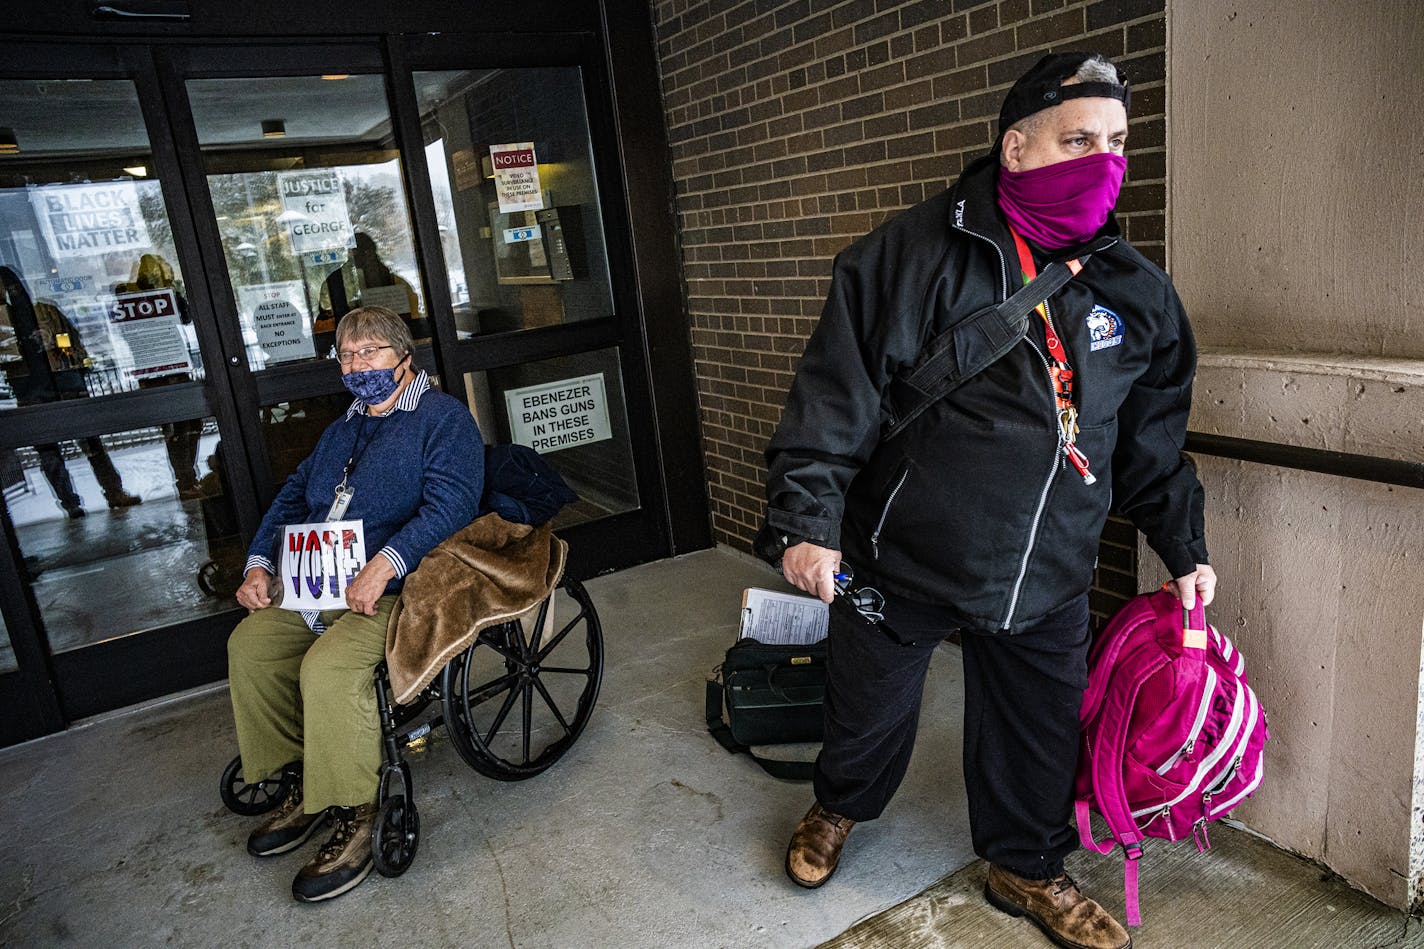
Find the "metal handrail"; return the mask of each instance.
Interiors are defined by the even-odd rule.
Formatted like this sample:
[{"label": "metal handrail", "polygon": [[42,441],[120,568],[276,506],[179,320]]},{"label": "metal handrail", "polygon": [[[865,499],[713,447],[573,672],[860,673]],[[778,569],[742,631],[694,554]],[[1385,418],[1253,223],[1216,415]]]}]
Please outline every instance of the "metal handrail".
[{"label": "metal handrail", "polygon": [[1424,489],[1424,462],[1419,462],[1305,447],[1188,431],[1185,446],[1187,451],[1231,459],[1309,471],[1385,484]]}]

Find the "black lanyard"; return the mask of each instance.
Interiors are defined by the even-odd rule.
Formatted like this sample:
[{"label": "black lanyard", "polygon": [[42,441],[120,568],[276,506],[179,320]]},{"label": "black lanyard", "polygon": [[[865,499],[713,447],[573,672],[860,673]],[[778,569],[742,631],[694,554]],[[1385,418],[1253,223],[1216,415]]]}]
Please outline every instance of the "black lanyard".
[{"label": "black lanyard", "polygon": [[354,471],[356,464],[364,454],[374,436],[363,440],[369,415],[363,412],[356,437],[353,446],[352,453],[343,469],[341,481],[338,486],[338,490],[345,490],[349,477]]}]

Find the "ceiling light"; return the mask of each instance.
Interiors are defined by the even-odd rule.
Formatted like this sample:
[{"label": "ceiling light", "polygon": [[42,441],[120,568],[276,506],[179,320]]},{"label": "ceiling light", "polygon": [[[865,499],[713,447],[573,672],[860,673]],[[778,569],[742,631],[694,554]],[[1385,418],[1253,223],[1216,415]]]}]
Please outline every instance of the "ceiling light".
[{"label": "ceiling light", "polygon": [[15,131],[12,127],[0,127],[0,155],[16,154],[20,151]]},{"label": "ceiling light", "polygon": [[137,178],[142,178],[147,177],[148,171],[146,165],[134,165],[132,166],[125,166],[122,170],[131,176]]},{"label": "ceiling light", "polygon": [[275,138],[284,137],[286,133],[284,120],[280,119],[270,119],[261,121],[261,128],[263,137],[268,138]]},{"label": "ceiling light", "polygon": [[343,80],[349,78],[349,74],[321,74],[321,79],[329,81]]}]

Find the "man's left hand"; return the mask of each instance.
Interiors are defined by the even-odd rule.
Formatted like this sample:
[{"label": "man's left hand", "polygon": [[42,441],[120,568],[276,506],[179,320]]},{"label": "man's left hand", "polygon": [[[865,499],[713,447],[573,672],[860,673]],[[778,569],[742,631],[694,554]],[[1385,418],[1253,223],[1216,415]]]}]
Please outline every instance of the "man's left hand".
[{"label": "man's left hand", "polygon": [[1198,564],[1195,572],[1175,579],[1167,586],[1181,601],[1186,609],[1192,609],[1195,605],[1196,597],[1200,595],[1203,606],[1209,605],[1213,600],[1217,579],[1212,566],[1205,564]]},{"label": "man's left hand", "polygon": [[377,602],[384,593],[387,582],[395,576],[395,567],[388,558],[381,554],[373,557],[358,573],[346,590],[345,596],[348,606],[351,611],[370,616],[377,612]]}]

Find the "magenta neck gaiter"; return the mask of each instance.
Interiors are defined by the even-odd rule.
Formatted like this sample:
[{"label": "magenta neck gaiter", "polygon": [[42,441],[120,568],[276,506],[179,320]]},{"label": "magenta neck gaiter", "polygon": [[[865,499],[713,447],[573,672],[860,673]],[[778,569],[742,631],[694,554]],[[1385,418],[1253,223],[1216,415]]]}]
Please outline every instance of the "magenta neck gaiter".
[{"label": "magenta neck gaiter", "polygon": [[1046,249],[1056,249],[1087,241],[1104,225],[1117,200],[1127,165],[1125,157],[1112,153],[1098,153],[1026,171],[1014,172],[1000,167],[998,181],[998,205],[1010,224],[1021,236]]}]

